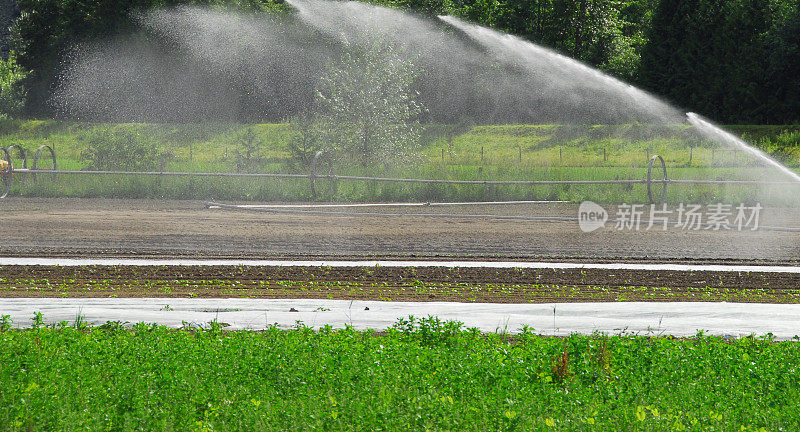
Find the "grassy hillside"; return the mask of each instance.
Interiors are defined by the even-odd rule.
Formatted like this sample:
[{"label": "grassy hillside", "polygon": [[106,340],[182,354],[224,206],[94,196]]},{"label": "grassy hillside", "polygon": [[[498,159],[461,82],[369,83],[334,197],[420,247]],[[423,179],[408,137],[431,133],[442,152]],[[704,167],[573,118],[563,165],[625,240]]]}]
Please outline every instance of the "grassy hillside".
[{"label": "grassy hillside", "polygon": [[[600,180],[645,178],[649,155],[658,154],[665,158],[670,178],[755,178],[762,169],[742,154],[692,137],[689,126],[633,125],[510,125],[472,126],[428,125],[423,136],[422,163],[414,165],[391,165],[376,167],[336,166],[333,171],[337,174],[465,180]],[[104,146],[112,152],[134,147],[150,149],[145,163],[123,169],[158,171],[249,172],[281,172],[308,173],[308,168],[291,160],[287,149],[293,133],[288,124],[106,124],[63,122],[51,120],[1,120],[0,125],[0,146],[19,145],[31,155],[40,145],[47,144],[56,150],[59,169],[83,170],[99,168],[92,164],[93,149]],[[272,200],[312,199],[307,180],[111,177],[72,176],[68,182],[62,177],[57,183],[14,180],[12,194],[58,196],[162,197]],[[647,200],[643,185],[585,186],[472,186],[385,184],[339,181],[335,188],[322,188],[325,200],[420,200],[549,199],[641,202]],[[733,126],[733,130],[795,168],[800,162],[800,126]],[[722,198],[717,187],[671,188],[670,200],[708,201]],[[755,199],[753,189],[742,188],[740,193],[728,188],[724,196],[740,200]],[[14,152],[12,159],[18,168],[22,164]],[[40,163],[40,167],[50,166],[47,160]],[[134,153],[129,158],[142,158]]]}]

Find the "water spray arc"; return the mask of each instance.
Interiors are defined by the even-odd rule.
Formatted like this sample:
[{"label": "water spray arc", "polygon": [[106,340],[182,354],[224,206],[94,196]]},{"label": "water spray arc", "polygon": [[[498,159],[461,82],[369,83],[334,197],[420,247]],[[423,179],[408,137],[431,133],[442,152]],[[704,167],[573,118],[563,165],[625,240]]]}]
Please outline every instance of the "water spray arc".
[{"label": "water spray arc", "polygon": [[515,36],[503,33],[478,25],[466,22],[456,17],[440,15],[439,19],[462,32],[475,42],[486,49],[489,56],[504,63],[522,66],[527,73],[537,78],[536,83],[542,85],[545,93],[557,93],[576,108],[582,105],[590,105],[595,111],[611,111],[620,117],[642,121],[679,122],[682,114],[673,107],[648,93],[572,58]]},{"label": "water spray arc", "polygon": [[[289,104],[287,100],[310,95],[326,63],[336,61],[336,52],[353,47],[369,49],[376,39],[388,42],[406,57],[420,60],[420,99],[429,111],[431,123],[453,124],[463,118],[475,125],[550,125],[559,130],[573,127],[581,137],[552,135],[547,140],[567,145],[588,143],[592,125],[643,126],[628,145],[663,138],[724,145],[761,162],[758,170],[708,172],[704,175],[696,153],[692,174],[680,179],[686,166],[660,149],[647,149],[648,176],[629,174],[598,176],[602,181],[554,176],[528,181],[524,174],[506,180],[429,178],[426,173],[399,170],[395,173],[352,171],[363,175],[333,175],[329,160],[317,158],[319,163],[328,162],[327,176],[314,163],[310,173],[262,173],[254,174],[173,172],[153,171],[145,173],[96,172],[91,174],[170,176],[260,177],[309,179],[313,196],[316,181],[389,182],[465,185],[625,185],[627,191],[635,184],[648,187],[650,201],[664,201],[666,187],[679,184],[742,184],[781,187],[800,183],[800,176],[760,151],[695,114],[683,112],[651,94],[570,57],[525,40],[447,15],[432,20],[399,10],[352,1],[288,0],[295,13],[274,17],[227,13],[200,8],[155,9],[142,14],[138,21],[147,32],[166,38],[186,54],[177,65],[159,62],[169,55],[154,56],[146,38],[89,46],[77,52],[73,68],[65,76],[59,91],[65,112],[88,117],[111,106],[120,110],[120,119],[141,112],[159,116],[161,110],[193,106],[180,99],[196,93],[185,88],[205,89],[209,81],[219,85],[219,76],[235,77],[240,85],[275,103],[271,110],[288,118],[301,104]],[[243,99],[231,96],[226,89],[211,89],[216,96],[196,99],[209,102],[209,113],[234,110]],[[199,61],[217,75],[155,81],[146,73],[170,69],[167,77],[183,75],[185,67]],[[289,86],[285,78],[300,75],[304,78]],[[56,171],[52,174],[89,174],[76,171]],[[641,168],[638,157],[635,161],[624,168]],[[34,165],[28,174],[44,173]],[[603,168],[609,167],[603,146]],[[559,146],[557,163],[564,164]],[[259,106],[250,99],[241,105]],[[192,81],[186,88],[180,86],[182,81]],[[519,111],[519,117],[503,117]],[[666,178],[667,165],[673,178]],[[519,165],[524,161],[519,147]],[[136,55],[132,66],[130,51]],[[187,117],[197,110],[187,109]],[[797,206],[797,197],[789,199]],[[673,134],[678,129],[686,135]]]},{"label": "water spray arc", "polygon": [[783,174],[800,184],[800,175],[794,172],[787,167],[781,164],[760,150],[747,144],[742,140],[730,133],[725,131],[711,122],[696,113],[688,112],[686,116],[688,123],[694,126],[701,134],[714,141],[723,143],[727,145],[745,152],[766,164],[775,168]]},{"label": "water spray arc", "polygon": [[[558,71],[571,78],[567,83],[561,85],[576,92],[589,89],[618,96],[621,101],[644,111],[654,113],[663,122],[674,122],[680,118],[677,110],[644,91],[623,82],[575,60],[512,35],[505,34],[480,26],[468,23],[451,16],[438,16],[439,19],[458,29],[489,50],[496,58],[507,61],[521,61],[533,71],[543,69],[549,72],[556,81],[560,80]],[[689,112],[685,116],[689,124],[693,125],[700,134],[713,141],[722,143],[735,149],[740,150],[775,168],[795,181],[800,182],[799,175],[762,152],[695,113]]]}]

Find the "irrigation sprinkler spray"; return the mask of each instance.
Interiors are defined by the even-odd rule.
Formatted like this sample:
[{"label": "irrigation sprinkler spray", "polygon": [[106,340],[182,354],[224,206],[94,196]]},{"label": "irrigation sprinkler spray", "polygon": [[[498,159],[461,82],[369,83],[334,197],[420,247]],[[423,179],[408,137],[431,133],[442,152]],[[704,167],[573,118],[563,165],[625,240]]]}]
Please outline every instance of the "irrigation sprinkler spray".
[{"label": "irrigation sprinkler spray", "polygon": [[647,191],[649,202],[652,204],[656,203],[653,198],[652,187],[653,180],[652,175],[653,166],[657,159],[660,163],[663,175],[663,180],[655,180],[655,182],[662,182],[662,190],[659,202],[657,203],[662,204],[665,202],[666,198],[668,180],[666,167],[664,159],[660,155],[656,154],[651,157],[648,164],[647,179]]}]

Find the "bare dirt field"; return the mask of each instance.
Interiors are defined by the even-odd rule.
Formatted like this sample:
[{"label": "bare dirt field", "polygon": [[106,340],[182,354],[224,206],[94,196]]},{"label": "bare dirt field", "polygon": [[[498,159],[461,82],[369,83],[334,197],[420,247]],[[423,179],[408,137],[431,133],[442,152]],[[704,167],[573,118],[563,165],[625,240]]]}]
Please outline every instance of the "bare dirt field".
[{"label": "bare dirt field", "polygon": [[[474,218],[434,218],[403,216],[391,217],[261,213],[236,210],[206,209],[201,201],[34,198],[8,198],[0,201],[0,256],[150,256],[167,257],[340,258],[357,257],[490,259],[700,262],[748,262],[795,263],[800,257],[800,233],[767,231],[659,230],[616,230],[612,224],[592,233],[583,233],[576,222],[552,222]],[[503,214],[524,216],[577,218],[577,204],[548,203],[505,206],[482,206],[455,208],[368,209],[372,212]],[[761,218],[761,225],[800,227],[796,210],[766,209]]]}]

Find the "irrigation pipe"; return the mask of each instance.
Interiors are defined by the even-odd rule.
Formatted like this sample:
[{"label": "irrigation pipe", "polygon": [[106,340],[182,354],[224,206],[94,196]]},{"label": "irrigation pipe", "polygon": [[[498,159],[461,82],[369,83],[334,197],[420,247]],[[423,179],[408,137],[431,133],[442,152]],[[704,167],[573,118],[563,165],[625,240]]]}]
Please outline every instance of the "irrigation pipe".
[{"label": "irrigation pipe", "polygon": [[477,185],[555,185],[578,184],[641,184],[646,183],[646,180],[554,180],[509,180],[505,181],[499,180],[451,180],[429,179],[397,178],[386,178],[374,177],[352,176],[333,175],[329,176],[317,176],[317,178],[327,178],[333,180],[352,180],[373,181],[390,182],[413,183],[452,184]]},{"label": "irrigation pipe", "polygon": [[281,208],[257,207],[244,207],[237,205],[226,204],[213,202],[205,202],[206,208],[215,209],[257,211],[271,213],[294,214],[324,215],[339,216],[365,216],[388,217],[420,217],[443,218],[463,218],[486,219],[516,220],[537,221],[577,221],[577,218],[557,217],[547,217],[500,215],[466,214],[406,213],[385,213],[363,212],[336,211],[326,210],[301,210]]},{"label": "irrigation pipe", "polygon": [[[525,216],[486,214],[465,214],[443,213],[392,213],[358,212],[323,210],[306,210],[287,208],[244,206],[207,201],[203,204],[209,209],[238,210],[282,214],[293,214],[327,216],[351,216],[374,217],[403,217],[436,218],[483,219],[547,222],[579,222],[579,218],[567,217]],[[800,227],[759,226],[757,230],[763,231],[794,232],[800,233]],[[700,229],[712,230],[719,225],[704,223],[695,225]],[[628,223],[631,221],[618,219],[608,219],[606,223]],[[667,226],[680,228],[683,224],[676,222],[667,222]],[[639,225],[649,225],[650,220],[642,220]],[[652,226],[664,226],[663,221],[659,221]],[[440,204],[452,204],[450,203],[436,203]],[[306,205],[312,208],[313,205]]]},{"label": "irrigation pipe", "polygon": [[[651,203],[655,202],[652,184],[661,184],[660,203],[665,203],[667,188],[670,183],[681,184],[728,184],[751,185],[800,185],[800,183],[793,181],[724,180],[673,180],[668,178],[666,164],[661,156],[655,154],[649,159],[646,179],[614,180],[457,180],[373,177],[361,176],[333,175],[331,158],[321,151],[315,155],[309,174],[255,173],[186,172],[162,171],[105,171],[58,170],[55,153],[51,146],[42,145],[37,150],[34,156],[32,169],[15,169],[9,164],[8,173],[4,178],[5,188],[0,198],[4,198],[8,193],[11,185],[11,173],[31,173],[35,181],[37,173],[49,173],[54,181],[58,174],[75,175],[131,175],[154,176],[236,177],[241,178],[284,178],[309,179],[312,196],[317,199],[316,179],[326,179],[330,181],[344,180],[428,184],[477,185],[491,186],[499,185],[541,186],[546,185],[597,185],[646,184],[648,198]],[[48,170],[38,169],[37,164],[43,150],[49,151],[54,167]],[[317,167],[323,160],[328,162],[329,175],[317,175]],[[653,178],[653,166],[661,166],[663,178]],[[9,150],[3,149],[6,153],[6,158],[10,161]],[[345,206],[339,205],[331,207],[357,207],[358,205]],[[401,207],[402,205],[386,205],[385,206]],[[440,205],[459,205],[453,203]],[[422,206],[409,204],[406,206]]]},{"label": "irrigation pipe", "polygon": [[23,173],[30,173],[80,175],[133,175],[156,176],[189,176],[212,177],[258,177],[281,178],[308,178],[308,174],[288,174],[266,173],[222,173],[200,172],[184,172],[166,171],[162,172],[152,171],[146,171],[142,172],[136,171],[95,171],[73,170],[19,169],[14,169],[14,172]]},{"label": "irrigation pipe", "polygon": [[[391,182],[481,185],[571,185],[594,184],[645,184],[649,182],[645,179],[615,180],[514,180],[455,180],[371,177],[331,175],[316,175],[314,179],[345,180],[355,180]],[[14,168],[13,173],[84,175],[126,175],[222,177],[265,178],[296,178],[309,179],[309,174],[261,173],[236,173],[202,172],[152,171],[97,171],[75,170],[27,169]],[[800,187],[800,183],[793,181],[732,180],[674,179],[652,179],[650,183],[701,184],[731,184],[754,185],[796,185]]]},{"label": "irrigation pipe", "polygon": [[545,201],[539,200],[537,201],[511,201],[455,202],[447,202],[433,203],[429,202],[421,203],[346,203],[324,204],[243,204],[238,206],[245,208],[354,208],[377,207],[437,207],[460,206],[475,206],[496,205],[500,206],[509,205],[541,204],[556,203],[565,203],[569,201]]}]

